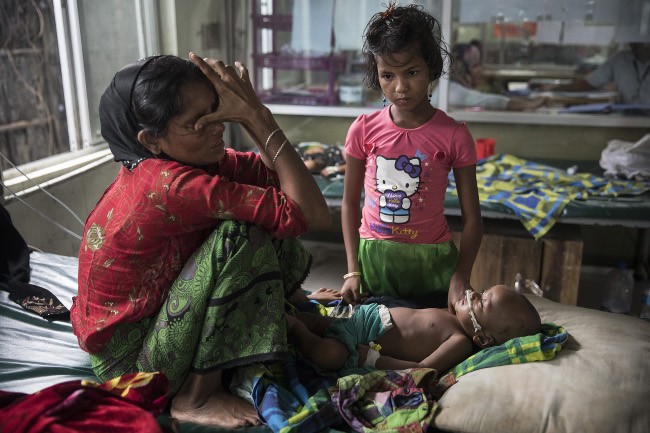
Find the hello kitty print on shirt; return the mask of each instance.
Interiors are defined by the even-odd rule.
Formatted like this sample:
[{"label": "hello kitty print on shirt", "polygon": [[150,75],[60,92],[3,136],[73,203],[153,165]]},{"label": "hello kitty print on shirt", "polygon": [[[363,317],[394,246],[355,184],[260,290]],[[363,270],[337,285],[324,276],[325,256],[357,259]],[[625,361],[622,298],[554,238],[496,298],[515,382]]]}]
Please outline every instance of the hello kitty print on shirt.
[{"label": "hello kitty print on shirt", "polygon": [[410,218],[411,198],[417,192],[420,181],[420,175],[422,170],[420,166],[420,159],[416,158],[409,158],[404,154],[395,159],[390,159],[379,155],[376,159],[376,190],[380,193],[379,202],[379,214],[380,220],[384,222],[402,224],[408,222]]}]

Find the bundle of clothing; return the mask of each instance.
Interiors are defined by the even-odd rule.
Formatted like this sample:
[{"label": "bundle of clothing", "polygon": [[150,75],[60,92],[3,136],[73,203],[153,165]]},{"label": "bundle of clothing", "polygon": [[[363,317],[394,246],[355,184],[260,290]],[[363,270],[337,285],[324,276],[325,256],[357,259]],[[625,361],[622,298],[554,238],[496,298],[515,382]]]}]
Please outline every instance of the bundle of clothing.
[{"label": "bundle of clothing", "polygon": [[629,179],[650,181],[650,134],[647,134],[636,142],[629,142],[621,140],[610,140],[606,148],[602,151],[599,163],[604,170],[606,176]]},{"label": "bundle of clothing", "polygon": [[319,174],[327,178],[342,177],[345,172],[345,160],[343,147],[336,145],[331,145],[318,142],[301,142],[295,148],[311,173],[315,174]]},{"label": "bundle of clothing", "polygon": [[0,251],[0,289],[9,292],[9,298],[27,310],[39,315],[48,320],[58,320],[69,321],[69,311],[60,301],[60,300],[47,289],[30,283],[30,271],[29,258],[30,250],[26,242],[13,224],[10,213],[0,204],[0,238],[4,244]]}]

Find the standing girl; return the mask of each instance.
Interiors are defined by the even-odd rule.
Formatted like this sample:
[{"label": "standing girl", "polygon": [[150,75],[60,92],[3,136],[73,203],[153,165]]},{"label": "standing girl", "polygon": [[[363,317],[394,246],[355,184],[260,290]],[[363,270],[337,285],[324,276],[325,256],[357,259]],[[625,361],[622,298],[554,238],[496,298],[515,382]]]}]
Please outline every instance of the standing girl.
[{"label": "standing girl", "polygon": [[[372,89],[381,89],[390,106],[371,114],[359,116],[350,127],[346,141],[346,171],[342,209],[342,224],[348,268],[341,291],[343,299],[350,303],[356,303],[366,296],[385,296],[413,301],[413,305],[430,306],[445,293],[449,309],[470,287],[470,275],[482,237],[483,229],[476,182],[476,153],[474,141],[467,128],[431,105],[429,99],[433,82],[441,76],[444,56],[449,56],[440,37],[440,23],[418,5],[398,6],[391,3],[385,11],[374,15],[365,29],[363,51],[367,85]],[[453,169],[456,181],[463,223],[460,251],[454,244],[443,210],[448,174]],[[362,188],[366,202],[360,210]]]}]

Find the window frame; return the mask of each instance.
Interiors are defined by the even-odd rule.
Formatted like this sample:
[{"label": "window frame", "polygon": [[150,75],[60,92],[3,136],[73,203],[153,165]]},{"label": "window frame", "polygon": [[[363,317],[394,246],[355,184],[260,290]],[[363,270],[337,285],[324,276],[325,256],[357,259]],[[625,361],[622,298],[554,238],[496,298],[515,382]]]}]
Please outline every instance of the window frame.
[{"label": "window frame", "polygon": [[[7,187],[0,186],[0,203],[10,200],[15,196],[20,197],[27,195],[36,188],[35,184],[42,185],[62,179],[79,170],[112,159],[107,157],[110,153],[106,142],[94,140],[90,118],[86,76],[84,66],[83,42],[81,37],[80,18],[78,14],[78,0],[52,0],[52,4],[56,30],[61,72],[61,79],[66,110],[66,119],[69,143],[69,151],[25,163],[15,167],[2,158],[0,162],[0,179]],[[158,2],[154,0],[134,0],[134,6],[136,15],[139,54],[142,58],[151,53],[158,52],[160,45],[160,36],[158,26]]]}]

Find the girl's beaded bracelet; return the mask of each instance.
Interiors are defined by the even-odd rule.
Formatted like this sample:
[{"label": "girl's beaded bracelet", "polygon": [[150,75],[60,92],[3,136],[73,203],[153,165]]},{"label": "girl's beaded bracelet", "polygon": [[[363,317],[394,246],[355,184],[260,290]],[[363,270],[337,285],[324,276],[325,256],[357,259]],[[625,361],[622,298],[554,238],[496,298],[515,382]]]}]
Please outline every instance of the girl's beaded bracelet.
[{"label": "girl's beaded bracelet", "polygon": [[359,276],[359,278],[362,274],[361,272],[355,271],[356,272],[351,272],[344,275],[343,274],[343,279],[346,280],[352,277]]}]

